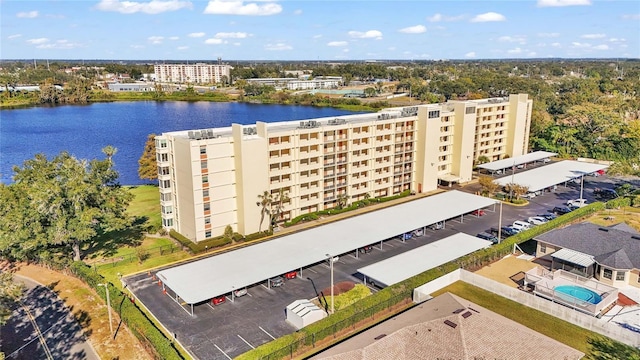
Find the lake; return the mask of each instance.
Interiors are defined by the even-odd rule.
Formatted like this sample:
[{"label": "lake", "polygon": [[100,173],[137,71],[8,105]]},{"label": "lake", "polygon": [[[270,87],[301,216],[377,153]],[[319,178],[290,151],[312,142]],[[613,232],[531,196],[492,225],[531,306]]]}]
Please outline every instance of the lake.
[{"label": "lake", "polygon": [[65,150],[78,158],[91,159],[104,159],[101,149],[109,144],[119,149],[114,158],[115,166],[120,174],[120,182],[125,185],[135,185],[149,183],[138,178],[138,160],[142,154],[147,136],[152,133],[159,134],[164,132],[229,126],[233,123],[244,124],[252,124],[257,121],[270,122],[337,116],[351,113],[341,109],[304,106],[268,105],[239,103],[195,102],[161,102],[146,101],[136,102],[95,103],[86,105],[45,106],[20,109],[0,110],[0,182],[11,183],[13,174],[12,166],[17,165],[22,166],[24,161],[33,158],[36,153],[44,153],[49,159]]}]

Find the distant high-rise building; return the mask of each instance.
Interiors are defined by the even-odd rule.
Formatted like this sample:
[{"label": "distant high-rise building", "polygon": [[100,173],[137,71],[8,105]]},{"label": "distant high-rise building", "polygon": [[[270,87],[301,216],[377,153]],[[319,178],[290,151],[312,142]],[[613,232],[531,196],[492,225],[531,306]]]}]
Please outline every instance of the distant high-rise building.
[{"label": "distant high-rise building", "polygon": [[189,64],[160,64],[154,65],[154,70],[156,81],[163,82],[178,83],[214,84],[222,82],[223,75],[227,80],[230,79],[230,72],[232,68],[230,65],[221,65],[221,59],[218,59],[219,64],[209,64],[199,63],[191,65]]},{"label": "distant high-rise building", "polygon": [[[485,155],[491,161],[527,153],[532,106],[527,94],[518,94],[507,97],[390,108],[374,113],[296,121],[270,123],[258,122],[253,125],[234,124],[230,127],[164,133],[156,138],[156,144],[163,227],[175,230],[196,242],[222,234],[227,225],[243,235],[269,228],[269,215],[262,219],[262,205],[259,196],[267,192],[273,199],[271,213],[279,213],[276,222],[286,221],[303,214],[336,207],[346,200],[347,204],[364,199],[390,196],[406,191],[424,192],[436,189],[438,185],[471,181],[474,161]],[[277,201],[281,193],[287,196],[284,202]]]}]

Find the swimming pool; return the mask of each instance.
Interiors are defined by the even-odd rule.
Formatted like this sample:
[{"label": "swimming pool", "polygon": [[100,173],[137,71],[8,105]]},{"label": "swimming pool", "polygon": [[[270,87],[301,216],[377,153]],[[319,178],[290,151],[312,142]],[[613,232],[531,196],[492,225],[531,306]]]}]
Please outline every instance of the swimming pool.
[{"label": "swimming pool", "polygon": [[[554,291],[562,294],[559,296],[565,300],[573,302],[577,299],[594,304],[598,304],[603,299],[600,295],[593,291],[589,289],[583,287],[572,285],[564,285],[560,286],[555,286]],[[565,298],[566,294],[570,298]]]}]

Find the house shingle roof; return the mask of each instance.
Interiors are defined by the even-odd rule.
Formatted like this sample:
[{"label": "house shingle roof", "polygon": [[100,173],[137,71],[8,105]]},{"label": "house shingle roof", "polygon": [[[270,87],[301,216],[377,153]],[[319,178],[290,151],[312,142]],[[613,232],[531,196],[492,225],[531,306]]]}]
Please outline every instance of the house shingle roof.
[{"label": "house shingle roof", "polygon": [[567,227],[550,231],[536,237],[535,240],[560,247],[566,248],[594,256],[595,260],[600,264],[617,269],[623,269],[640,268],[640,236],[635,233],[611,227],[601,227],[595,224],[585,222],[579,224],[571,225]]}]

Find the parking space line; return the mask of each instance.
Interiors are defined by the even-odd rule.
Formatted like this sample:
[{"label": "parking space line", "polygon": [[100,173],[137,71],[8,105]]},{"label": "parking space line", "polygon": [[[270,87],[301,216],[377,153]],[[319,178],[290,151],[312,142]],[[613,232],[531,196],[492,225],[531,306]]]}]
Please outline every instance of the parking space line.
[{"label": "parking space line", "polygon": [[317,274],[317,273],[319,273],[314,270],[310,268],[307,268],[309,269],[305,269],[307,270]]},{"label": "parking space line", "polygon": [[212,309],[210,310],[215,310],[215,309],[209,302],[205,303]]},{"label": "parking space line", "polygon": [[395,246],[388,243],[383,243],[383,245],[387,245],[388,246],[393,247]]},{"label": "parking space line", "polygon": [[368,285],[366,286],[375,293],[379,291],[379,290],[376,289]]},{"label": "parking space line", "polygon": [[238,337],[249,346],[253,349],[254,349],[256,348],[252,345],[238,334],[237,335]]},{"label": "parking space line", "polygon": [[261,330],[270,337],[274,340],[277,339],[273,336],[260,326],[258,326],[260,330]]},{"label": "parking space line", "polygon": [[230,360],[232,360],[232,358],[228,355],[221,349],[215,344],[213,345],[224,355]]}]

